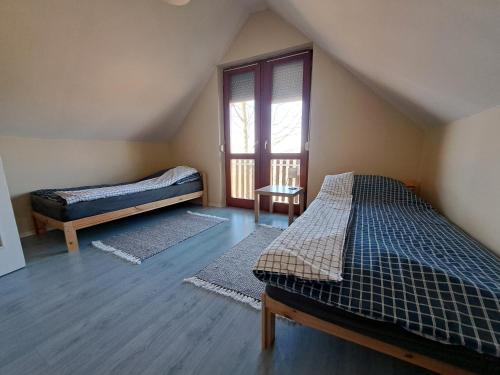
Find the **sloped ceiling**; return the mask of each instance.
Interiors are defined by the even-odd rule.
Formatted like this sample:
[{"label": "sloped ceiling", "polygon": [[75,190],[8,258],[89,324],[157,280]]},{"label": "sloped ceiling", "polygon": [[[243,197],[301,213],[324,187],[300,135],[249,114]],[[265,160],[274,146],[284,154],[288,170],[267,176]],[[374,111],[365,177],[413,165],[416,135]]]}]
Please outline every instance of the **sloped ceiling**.
[{"label": "sloped ceiling", "polygon": [[165,140],[175,133],[216,65],[220,63],[231,42],[250,13],[268,6],[327,51],[382,96],[418,123],[439,125],[485,110],[500,103],[500,0],[348,0],[192,0],[186,7],[173,7],[160,0],[0,0],[0,134],[33,137],[144,140]]},{"label": "sloped ceiling", "polygon": [[268,0],[270,7],[336,58],[367,84],[418,123],[432,125],[447,123],[479,112],[500,104],[500,1],[496,0],[367,0],[333,0],[315,1],[293,0]]},{"label": "sloped ceiling", "polygon": [[195,0],[183,8],[171,6],[160,0],[0,0],[0,135],[12,135],[33,137],[143,140],[159,140],[168,138],[174,132],[189,110],[196,96],[208,79],[213,68],[222,58],[233,38],[250,12],[263,8],[259,0]]}]

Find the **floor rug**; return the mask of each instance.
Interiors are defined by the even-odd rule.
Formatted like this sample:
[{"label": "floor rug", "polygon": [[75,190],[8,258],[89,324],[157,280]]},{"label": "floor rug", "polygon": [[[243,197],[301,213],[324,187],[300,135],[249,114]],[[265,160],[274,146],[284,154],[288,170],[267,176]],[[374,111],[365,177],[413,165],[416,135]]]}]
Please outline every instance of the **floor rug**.
[{"label": "floor rug", "polygon": [[135,264],[141,264],[141,262],[181,242],[229,219],[187,211],[186,213],[161,219],[153,224],[119,234],[102,241],[93,241],[92,245],[96,248],[112,254]]},{"label": "floor rug", "polygon": [[224,295],[240,302],[248,304],[257,309],[260,309],[260,297],[265,288],[265,284],[257,279],[253,274],[252,270],[259,256],[262,252],[282,231],[281,229],[259,225],[256,230],[215,261],[204,268],[194,276],[184,280],[197,286],[219,294]]}]

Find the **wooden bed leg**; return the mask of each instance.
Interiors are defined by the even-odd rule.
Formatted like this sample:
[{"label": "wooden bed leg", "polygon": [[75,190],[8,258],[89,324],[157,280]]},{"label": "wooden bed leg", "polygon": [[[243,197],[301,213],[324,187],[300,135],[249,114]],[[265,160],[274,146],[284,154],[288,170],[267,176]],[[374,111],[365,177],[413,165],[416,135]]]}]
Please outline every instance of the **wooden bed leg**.
[{"label": "wooden bed leg", "polygon": [[46,223],[37,218],[37,216],[33,214],[32,216],[33,218],[35,229],[36,234],[39,235],[45,234],[47,231],[47,227]]},{"label": "wooden bed leg", "polygon": [[76,230],[72,224],[70,223],[65,223],[64,226],[64,231],[66,243],[69,252],[74,252],[79,250],[78,240],[77,237]]},{"label": "wooden bed leg", "polygon": [[202,198],[202,204],[203,208],[207,208],[208,206],[208,184],[207,177],[206,173],[202,172],[203,193]]},{"label": "wooden bed leg", "polygon": [[262,350],[266,350],[274,343],[275,335],[275,321],[276,317],[274,313],[272,313],[266,305],[266,295],[264,292],[261,297],[262,301],[262,307],[261,305],[262,311],[261,315],[262,317],[262,328],[261,326],[262,334]]}]

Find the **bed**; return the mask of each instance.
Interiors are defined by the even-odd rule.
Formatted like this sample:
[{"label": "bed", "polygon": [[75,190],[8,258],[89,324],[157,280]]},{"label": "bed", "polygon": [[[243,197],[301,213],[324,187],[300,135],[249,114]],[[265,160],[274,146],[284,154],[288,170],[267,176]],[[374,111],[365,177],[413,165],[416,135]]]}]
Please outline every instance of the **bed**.
[{"label": "bed", "polygon": [[[267,284],[262,300],[262,345],[265,350],[274,342],[274,321],[277,313],[303,324],[437,372],[454,374],[471,372],[500,373],[499,351],[500,331],[500,262],[498,257],[435,211],[431,206],[406,188],[398,181],[379,176],[355,176],[352,193],[352,202],[344,247],[342,281],[304,279],[289,272],[272,272],[261,269],[254,270],[255,275]],[[303,224],[298,219],[287,231]]]},{"label": "bed", "polygon": [[77,187],[62,189],[45,189],[32,192],[30,196],[36,233],[41,234],[47,231],[47,226],[64,231],[67,248],[69,252],[78,251],[79,247],[76,231],[81,229],[160,208],[186,201],[201,198],[203,206],[207,207],[207,178],[204,172],[196,172],[186,177],[169,186],[96,199],[79,201],[70,204],[57,193],[62,192],[83,191],[88,189],[120,187],[157,178],[170,169],[166,169],[136,181],[110,185],[100,185]]}]

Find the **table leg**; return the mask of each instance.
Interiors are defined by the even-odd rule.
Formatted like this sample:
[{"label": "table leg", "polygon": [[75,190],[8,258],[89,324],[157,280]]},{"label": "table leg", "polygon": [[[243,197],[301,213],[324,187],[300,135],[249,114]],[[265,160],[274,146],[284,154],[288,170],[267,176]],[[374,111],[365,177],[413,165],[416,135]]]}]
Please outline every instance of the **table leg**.
[{"label": "table leg", "polygon": [[269,213],[271,213],[272,215],[273,211],[273,197],[271,196],[269,196]]},{"label": "table leg", "polygon": [[257,192],[255,195],[254,205],[255,217],[255,222],[258,223],[259,219],[260,201],[260,196]]},{"label": "table leg", "polygon": [[304,209],[305,201],[305,197],[304,192],[301,192],[299,196],[299,214],[301,215],[303,213]]},{"label": "table leg", "polygon": [[294,197],[288,197],[289,208],[288,209],[288,225],[291,225],[294,219],[294,205],[293,203]]}]

